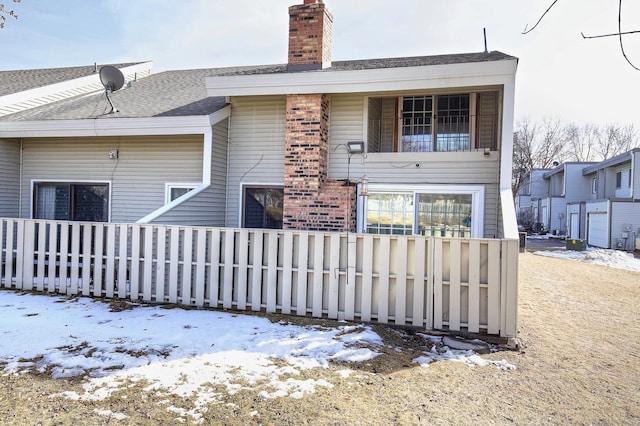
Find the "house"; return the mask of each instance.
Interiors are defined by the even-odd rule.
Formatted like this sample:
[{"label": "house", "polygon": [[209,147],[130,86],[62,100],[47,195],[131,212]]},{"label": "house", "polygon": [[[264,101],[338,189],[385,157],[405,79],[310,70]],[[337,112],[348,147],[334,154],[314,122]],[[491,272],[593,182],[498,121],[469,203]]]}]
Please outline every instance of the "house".
[{"label": "house", "polygon": [[497,52],[343,61],[331,61],[331,15],[321,0],[309,0],[291,7],[287,64],[159,72],[129,83],[108,98],[103,90],[0,116],[0,144],[8,167],[2,170],[2,215],[9,219],[0,219],[0,240],[7,255],[0,267],[0,286],[213,307],[382,322],[514,337],[517,332],[517,230],[511,188],[513,118],[516,58]]},{"label": "house", "polygon": [[585,206],[586,222],[583,222],[586,235],[587,244],[598,247],[628,250],[636,249],[636,238],[640,233],[640,195],[637,190],[640,186],[640,148],[636,148],[601,162],[585,167],[582,171],[582,175],[588,182],[589,194],[585,199]]},{"label": "house", "polygon": [[544,177],[545,173],[552,169],[531,169],[524,176],[515,198],[515,206],[518,219],[519,225],[526,229],[540,228],[542,224],[546,223],[545,217],[549,214],[541,208],[541,200],[548,197],[549,189],[548,181]]},{"label": "house", "polygon": [[15,201],[3,207],[3,216],[101,221],[297,229],[465,237],[503,237],[510,231],[503,226],[504,215],[513,216],[513,206],[502,205],[504,192],[510,187],[514,88],[517,59],[498,51],[418,57],[344,61],[331,61],[331,15],[321,1],[305,0],[304,4],[290,7],[289,63],[280,65],[161,72],[140,80],[111,95],[118,112],[108,113],[104,93],[67,99],[0,117],[0,137],[4,151],[9,152],[13,169],[8,183]]},{"label": "house", "polygon": [[[582,162],[567,162],[545,172],[543,176],[548,185],[548,195],[541,200],[542,222],[546,229],[554,235],[565,235],[571,238],[581,238],[576,222],[580,216],[584,217],[584,207],[580,208],[582,202],[588,197],[590,189],[589,182],[582,174],[583,168],[594,163]],[[568,205],[574,206],[570,211],[566,210]],[[578,211],[574,211],[577,205]]]}]

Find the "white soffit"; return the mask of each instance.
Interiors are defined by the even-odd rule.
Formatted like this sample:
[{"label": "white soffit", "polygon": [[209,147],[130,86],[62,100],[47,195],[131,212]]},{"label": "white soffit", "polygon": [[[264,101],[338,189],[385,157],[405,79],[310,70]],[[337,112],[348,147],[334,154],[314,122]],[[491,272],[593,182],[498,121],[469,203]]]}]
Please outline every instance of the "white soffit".
[{"label": "white soffit", "polygon": [[207,96],[230,96],[273,95],[297,93],[313,94],[330,93],[359,93],[381,91],[390,91],[489,85],[509,83],[513,81],[517,66],[517,59],[500,61],[393,68],[385,68],[362,70],[330,71],[332,70],[266,74],[206,77]]}]

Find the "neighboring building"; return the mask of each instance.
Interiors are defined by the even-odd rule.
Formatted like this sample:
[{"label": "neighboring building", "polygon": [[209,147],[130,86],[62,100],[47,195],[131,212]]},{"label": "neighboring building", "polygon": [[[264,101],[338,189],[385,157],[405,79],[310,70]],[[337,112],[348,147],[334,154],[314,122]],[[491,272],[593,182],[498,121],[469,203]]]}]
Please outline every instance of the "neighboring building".
[{"label": "neighboring building", "polygon": [[[542,222],[547,230],[555,235],[572,235],[576,238],[580,237],[575,235],[580,232],[575,226],[575,211],[569,214],[567,210],[567,205],[578,203],[588,198],[590,190],[589,181],[581,175],[583,168],[594,163],[580,162],[568,162],[560,165],[544,173],[543,177],[548,184],[548,195],[541,200],[541,204],[542,208],[545,212]],[[584,208],[578,213],[584,215]]]},{"label": "neighboring building", "polygon": [[547,198],[549,193],[549,188],[548,181],[544,179],[544,174],[552,169],[532,169],[525,174],[515,199],[515,207],[520,226],[525,229],[533,228],[534,226],[545,222],[545,217],[548,217],[547,212],[541,209],[541,200]]},{"label": "neighboring building", "polygon": [[630,250],[637,248],[635,245],[636,237],[640,235],[640,167],[640,149],[637,148],[607,160],[584,168],[582,174],[589,183],[590,194],[585,200],[586,223],[584,225],[587,243],[597,247]]},{"label": "neighboring building", "polygon": [[499,52],[487,52],[417,57],[331,62],[331,16],[321,1],[305,0],[304,4],[290,7],[289,56],[288,64],[163,72],[135,81],[110,96],[118,111],[111,114],[104,93],[79,96],[0,116],[0,149],[3,155],[0,215],[10,217],[291,229],[495,238],[515,234],[502,223],[505,216],[513,217],[513,206],[505,201],[505,190],[510,193],[515,76],[518,59]]}]

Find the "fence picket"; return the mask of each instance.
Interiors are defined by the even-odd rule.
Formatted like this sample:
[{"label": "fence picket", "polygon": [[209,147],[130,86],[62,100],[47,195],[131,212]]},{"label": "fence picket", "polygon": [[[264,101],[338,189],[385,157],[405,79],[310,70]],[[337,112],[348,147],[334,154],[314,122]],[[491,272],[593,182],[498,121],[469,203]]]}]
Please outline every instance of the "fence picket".
[{"label": "fence picket", "polygon": [[493,240],[488,243],[489,250],[488,257],[488,313],[487,330],[489,334],[498,334],[500,327],[500,319],[501,315],[500,306],[500,240]]},{"label": "fence picket", "polygon": [[253,265],[250,297],[252,310],[257,312],[261,310],[262,296],[262,258],[264,246],[263,236],[264,232],[259,230],[254,231],[253,246],[252,267]]},{"label": "fence picket", "polygon": [[36,222],[36,226],[38,238],[37,260],[36,275],[37,283],[37,287],[36,287],[38,291],[44,291],[45,287],[45,282],[46,258],[47,232],[48,224],[45,222]]},{"label": "fence picket", "polygon": [[140,286],[141,282],[140,278],[141,250],[141,238],[142,230],[141,225],[135,224],[130,227],[131,235],[131,245],[130,268],[129,278],[130,294],[131,300],[139,300],[140,296]]},{"label": "fence picket", "polygon": [[167,239],[167,227],[162,226],[157,228],[156,245],[157,258],[156,265],[156,285],[155,300],[159,302],[163,302],[167,301],[166,280],[166,267]]},{"label": "fence picket", "polygon": [[6,222],[6,233],[5,240],[6,238],[5,255],[5,287],[9,288],[13,288],[13,276],[14,252],[13,248],[14,236],[14,229],[15,223],[12,219]]},{"label": "fence picket", "polygon": [[356,290],[357,273],[356,269],[357,265],[357,240],[356,235],[352,233],[347,233],[347,277],[345,287],[345,311],[344,315],[346,320],[351,321],[355,320]]},{"label": "fence picket", "polygon": [[450,253],[450,268],[449,291],[449,329],[455,331],[459,331],[461,326],[461,274],[460,270],[461,248],[461,240],[457,239],[450,239],[449,243]]},{"label": "fence picket", "polygon": [[281,312],[286,315],[291,314],[292,300],[292,284],[293,262],[294,253],[293,250],[293,232],[288,232],[283,234],[284,242],[282,253],[282,280],[283,278],[282,287],[282,295]]},{"label": "fence picket", "polygon": [[115,253],[116,231],[116,224],[109,224],[107,227],[106,256],[106,268],[105,283],[105,294],[107,298],[114,298],[115,274],[115,262],[116,258]]},{"label": "fence picket", "polygon": [[88,297],[91,293],[90,282],[91,284],[91,267],[92,263],[91,258],[92,230],[94,225],[87,223],[82,226],[83,243],[82,248],[82,256],[81,260],[82,264],[82,272],[81,276],[82,282],[82,294]]},{"label": "fence picket", "polygon": [[323,263],[324,257],[324,235],[319,233],[314,235],[314,250],[313,277],[312,281],[313,285],[312,300],[312,316],[317,318],[322,317],[323,305],[323,299],[324,267]]},{"label": "fence picket", "polygon": [[186,227],[183,231],[183,264],[181,282],[181,291],[180,296],[182,304],[190,306],[192,303],[192,277],[193,255],[193,227]]},{"label": "fence picket", "polygon": [[434,279],[433,284],[433,328],[438,329],[443,329],[443,278],[442,274],[443,272],[442,261],[443,263],[442,254],[443,248],[442,239],[437,238],[433,240],[433,275]]},{"label": "fence picket", "polygon": [[210,257],[209,261],[210,265],[209,272],[208,287],[209,295],[205,290],[205,299],[209,299],[209,306],[213,307],[217,306],[219,284],[220,282],[220,271],[221,261],[220,257],[221,249],[221,229],[213,229],[209,238],[209,243]]},{"label": "fence picket", "polygon": [[[93,295],[96,297],[102,297],[103,293],[103,280],[104,258],[103,247],[104,249],[104,234],[105,228],[98,223],[95,228],[94,252],[93,271]],[[54,235],[56,227],[51,225],[52,233]]]},{"label": "fence picket", "polygon": [[390,237],[386,235],[381,235],[380,240],[379,257],[382,261],[380,263],[378,294],[378,321],[386,324],[389,320],[389,295],[390,273],[389,262],[387,261],[390,257]]},{"label": "fence picket", "polygon": [[168,261],[169,265],[169,291],[168,295],[170,303],[178,303],[178,297],[179,271],[181,262],[180,255],[180,236],[181,230],[178,226],[173,226],[169,228],[170,230],[170,245],[169,250],[170,256]]},{"label": "fence picket", "polygon": [[59,237],[60,243],[59,266],[59,276],[58,293],[67,294],[68,263],[69,265],[69,251],[68,247],[69,237],[69,224],[70,223],[66,222],[61,223]]},{"label": "fence picket", "polygon": [[469,284],[469,289],[468,293],[469,297],[468,320],[468,331],[474,333],[478,333],[480,329],[480,246],[480,241],[475,239],[469,241]]},{"label": "fence picket", "polygon": [[334,319],[338,318],[339,290],[340,274],[341,276],[340,265],[340,259],[341,255],[340,248],[341,234],[335,233],[330,235],[329,254],[329,277],[328,318]]},{"label": "fence picket", "polygon": [[309,233],[297,233],[299,245],[298,246],[297,283],[297,291],[296,314],[300,316],[306,316],[307,310],[308,266],[308,261]]},{"label": "fence picket", "polygon": [[197,243],[196,266],[195,289],[195,305],[199,307],[204,307],[206,280],[205,282],[206,259],[206,246],[207,230],[202,228],[197,230]]},{"label": "fence picket", "polygon": [[143,263],[143,276],[140,282],[142,285],[142,297],[144,301],[152,301],[153,288],[156,284],[153,279],[153,258],[154,236],[154,227],[147,225],[140,228],[144,235],[144,245],[142,253]]},{"label": "fence picket", "polygon": [[[16,255],[16,288],[20,289],[29,290],[33,288],[33,273],[35,261],[35,238],[24,238],[24,234],[19,231],[17,241],[17,250],[23,252],[23,260],[19,262],[19,257]],[[36,229],[34,221],[26,221],[23,226],[25,232],[35,234],[35,229]]]},{"label": "fence picket", "polygon": [[362,260],[363,264],[362,277],[362,285],[361,310],[360,314],[362,321],[366,322],[371,321],[372,316],[373,294],[373,276],[374,242],[374,236],[369,234],[368,234],[363,237],[363,247]]},{"label": "fence picket", "polygon": [[268,240],[267,275],[267,289],[266,312],[271,313],[276,313],[278,282],[277,276],[278,270],[277,266],[278,264],[278,233],[274,232],[270,232],[268,235]]},{"label": "fence picket", "polygon": [[71,225],[71,254],[70,277],[70,288],[69,290],[70,294],[78,294],[79,282],[80,250],[80,222],[72,222]]},{"label": "fence picket", "polygon": [[403,325],[407,322],[406,321],[407,291],[407,267],[408,245],[408,240],[405,236],[397,238],[397,261],[396,284],[396,295],[395,318],[394,324]]},{"label": "fence picket", "polygon": [[[240,229],[238,233],[238,262],[237,277],[236,281],[237,285],[237,303],[238,309],[245,310],[247,306],[248,280],[249,259],[250,243],[248,229]],[[232,279],[225,279],[225,296],[223,306],[226,309],[230,309],[232,305],[232,299],[230,294],[227,297],[227,293],[232,293],[231,292],[231,288],[227,289],[226,283],[232,282]]]},{"label": "fence picket", "polygon": [[414,248],[415,252],[414,256],[415,260],[413,275],[412,326],[423,327],[425,324],[424,313],[425,298],[426,294],[425,289],[425,266],[427,260],[426,253],[426,245],[427,239],[419,238],[414,240]]}]

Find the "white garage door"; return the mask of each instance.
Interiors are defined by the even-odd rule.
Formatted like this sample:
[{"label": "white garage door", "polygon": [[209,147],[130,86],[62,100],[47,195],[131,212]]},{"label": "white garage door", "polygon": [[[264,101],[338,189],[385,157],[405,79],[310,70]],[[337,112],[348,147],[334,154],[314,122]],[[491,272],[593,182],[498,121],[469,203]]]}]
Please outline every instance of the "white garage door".
[{"label": "white garage door", "polygon": [[606,248],[608,247],[608,222],[606,213],[588,213],[588,245],[592,245],[597,247]]}]

